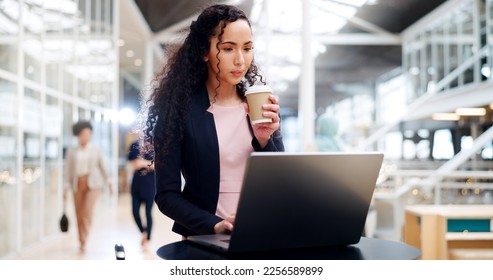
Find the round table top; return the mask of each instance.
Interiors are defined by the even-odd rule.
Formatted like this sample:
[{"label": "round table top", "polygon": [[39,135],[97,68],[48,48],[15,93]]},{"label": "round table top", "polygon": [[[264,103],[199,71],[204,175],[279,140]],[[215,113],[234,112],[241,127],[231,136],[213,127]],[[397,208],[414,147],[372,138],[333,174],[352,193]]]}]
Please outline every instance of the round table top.
[{"label": "round table top", "polygon": [[294,250],[262,252],[239,254],[229,254],[220,252],[189,241],[180,241],[168,244],[161,247],[157,250],[157,255],[163,259],[174,260],[194,260],[217,259],[221,260],[236,259],[252,260],[267,259],[275,260],[276,259],[298,259],[303,260],[307,259],[318,260],[411,260],[419,258],[422,253],[415,247],[402,242],[392,241],[380,239],[361,237],[360,243],[339,247],[326,247]]}]

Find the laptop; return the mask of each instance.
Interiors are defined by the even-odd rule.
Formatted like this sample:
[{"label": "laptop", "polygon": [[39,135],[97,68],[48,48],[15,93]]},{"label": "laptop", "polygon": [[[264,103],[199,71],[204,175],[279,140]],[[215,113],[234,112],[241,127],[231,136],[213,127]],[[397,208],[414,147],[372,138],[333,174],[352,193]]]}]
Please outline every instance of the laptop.
[{"label": "laptop", "polygon": [[343,152],[297,153],[279,152],[253,152],[248,159],[232,234],[217,234],[189,236],[189,241],[204,245],[224,253],[244,253],[287,250],[328,246],[345,246],[358,243],[362,235],[368,212],[383,159],[383,154],[378,152],[347,153]]}]

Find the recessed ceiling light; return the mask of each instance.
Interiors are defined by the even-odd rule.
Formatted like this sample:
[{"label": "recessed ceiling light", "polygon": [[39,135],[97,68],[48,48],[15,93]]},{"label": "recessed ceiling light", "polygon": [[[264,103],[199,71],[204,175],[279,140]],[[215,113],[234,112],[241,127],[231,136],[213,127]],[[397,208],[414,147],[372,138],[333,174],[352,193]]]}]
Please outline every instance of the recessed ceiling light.
[{"label": "recessed ceiling light", "polygon": [[434,120],[445,121],[456,121],[460,119],[460,117],[458,114],[454,113],[436,113],[432,115],[432,119]]},{"label": "recessed ceiling light", "polygon": [[126,56],[130,58],[134,56],[135,54],[133,50],[127,50],[126,55]]},{"label": "recessed ceiling light", "polygon": [[486,109],[484,108],[459,108],[455,110],[458,115],[467,116],[484,116],[486,113]]},{"label": "recessed ceiling light", "polygon": [[119,39],[118,42],[118,46],[121,47],[125,45],[125,40],[121,39]]}]

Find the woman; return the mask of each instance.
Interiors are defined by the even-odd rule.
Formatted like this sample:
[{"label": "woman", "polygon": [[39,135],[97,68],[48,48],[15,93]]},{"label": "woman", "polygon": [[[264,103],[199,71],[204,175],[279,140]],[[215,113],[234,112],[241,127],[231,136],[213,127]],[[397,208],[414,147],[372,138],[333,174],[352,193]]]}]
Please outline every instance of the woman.
[{"label": "woman", "polygon": [[[85,252],[86,248],[86,243],[91,227],[94,207],[97,200],[104,185],[108,185],[111,195],[113,192],[109,175],[104,163],[101,151],[97,147],[90,144],[90,140],[92,135],[92,125],[86,121],[80,121],[73,125],[73,135],[78,138],[78,146],[70,148],[67,152],[66,161],[66,186],[72,189],[73,193],[75,210],[76,214],[80,247],[80,252]],[[63,196],[66,200],[66,189]]]},{"label": "woman", "polygon": [[[140,156],[138,141],[134,141],[130,146],[127,158],[131,165],[134,172],[132,177],[131,186],[132,208],[132,213],[136,224],[142,235],[141,245],[145,251],[147,249],[146,245],[151,239],[151,235],[153,222],[152,215],[152,209],[154,204],[155,186],[155,176],[152,163],[150,160],[152,155],[146,154],[144,158]],[[140,212],[142,204],[145,204],[145,212],[146,222],[145,227],[142,221]]]},{"label": "woman", "polygon": [[[265,110],[264,117],[272,118],[272,122],[251,125],[248,116],[248,106],[245,102],[245,88],[263,80],[253,59],[253,41],[250,23],[244,12],[234,6],[224,5],[214,5],[205,9],[191,25],[189,33],[184,42],[169,57],[169,61],[156,79],[156,85],[150,97],[147,119],[144,129],[144,139],[148,151],[154,149],[155,155],[156,189],[155,201],[160,211],[175,221],[173,231],[185,237],[198,234],[228,233],[233,230],[234,219],[246,161],[252,151],[284,151],[280,128],[279,105],[277,99],[271,95],[269,100],[273,103],[262,105]],[[185,186],[181,187],[181,174],[185,181]]]}]

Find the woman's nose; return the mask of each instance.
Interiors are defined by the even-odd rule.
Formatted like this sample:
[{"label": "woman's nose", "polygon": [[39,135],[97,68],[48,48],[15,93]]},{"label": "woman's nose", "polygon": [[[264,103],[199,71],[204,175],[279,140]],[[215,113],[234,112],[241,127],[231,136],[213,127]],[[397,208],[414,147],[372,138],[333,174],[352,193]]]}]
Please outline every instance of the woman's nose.
[{"label": "woman's nose", "polygon": [[236,56],[235,55],[235,59],[234,63],[237,65],[242,65],[244,62],[244,55],[240,52],[242,51],[238,52]]}]

